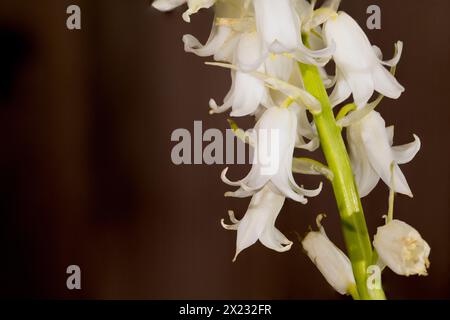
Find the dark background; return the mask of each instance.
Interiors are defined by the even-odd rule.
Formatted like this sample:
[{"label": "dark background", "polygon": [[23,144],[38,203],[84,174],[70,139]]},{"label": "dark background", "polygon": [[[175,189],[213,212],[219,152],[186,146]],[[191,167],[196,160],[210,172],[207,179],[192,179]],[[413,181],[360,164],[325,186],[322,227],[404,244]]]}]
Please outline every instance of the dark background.
[{"label": "dark background", "polygon": [[[169,14],[158,13],[149,6],[149,1],[131,0],[20,1],[1,0],[0,8],[0,296],[36,298],[242,299],[340,299],[296,243],[288,253],[279,254],[256,244],[241,254],[236,263],[232,263],[236,234],[222,229],[218,221],[232,208],[242,217],[249,200],[223,199],[223,192],[229,190],[218,178],[224,165],[173,165],[170,158],[172,131],[177,128],[193,129],[193,120],[202,120],[204,128],[227,128],[226,115],[208,116],[208,99],[214,96],[219,102],[229,89],[229,72],[204,65],[205,60],[183,52],[182,35],[190,32],[205,41],[210,31],[212,12],[204,11],[194,16],[191,24],[184,23],[180,16],[184,8]],[[341,7],[365,25],[367,5],[378,4],[382,9],[382,30],[367,31],[371,41],[381,47],[386,57],[391,57],[395,40],[404,40],[405,49],[397,74],[406,91],[398,101],[385,99],[379,108],[388,124],[396,124],[395,144],[411,142],[413,132],[420,136],[423,147],[412,163],[401,166],[416,197],[412,200],[400,195],[396,202],[396,216],[416,227],[431,246],[431,268],[429,277],[400,277],[387,270],[382,278],[388,297],[395,299],[430,299],[450,297],[449,268],[449,102],[450,2],[445,0],[413,1],[344,0]],[[304,233],[320,212],[327,212],[325,226],[330,237],[343,248],[338,216],[330,186],[326,183],[323,193],[305,206],[288,200],[278,220],[278,227],[292,240],[296,240],[295,232]],[[370,195],[363,199],[370,231],[374,233],[387,209],[387,187],[380,183]],[[82,12],[82,31],[69,31],[66,27],[66,7],[71,4],[80,5]],[[82,291],[66,290],[66,266],[76,264],[82,268]],[[237,178],[245,174],[246,167],[232,166],[231,178]],[[296,177],[307,186],[317,186],[318,178]],[[238,120],[244,126],[251,124],[251,119]]]}]

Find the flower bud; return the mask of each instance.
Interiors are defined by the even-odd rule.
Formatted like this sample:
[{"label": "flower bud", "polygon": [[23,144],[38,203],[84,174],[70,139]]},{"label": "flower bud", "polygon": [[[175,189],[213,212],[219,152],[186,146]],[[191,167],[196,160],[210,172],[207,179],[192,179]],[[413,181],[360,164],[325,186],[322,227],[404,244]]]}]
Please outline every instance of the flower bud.
[{"label": "flower bud", "polygon": [[332,243],[326,235],[323,228],[320,224],[321,216],[318,216],[318,223],[321,232],[312,231],[308,233],[306,237],[302,240],[302,245],[311,260],[316,266],[331,286],[338,292],[343,295],[349,293],[349,289],[355,285],[355,280],[353,275],[351,263],[347,256],[337,247]]}]

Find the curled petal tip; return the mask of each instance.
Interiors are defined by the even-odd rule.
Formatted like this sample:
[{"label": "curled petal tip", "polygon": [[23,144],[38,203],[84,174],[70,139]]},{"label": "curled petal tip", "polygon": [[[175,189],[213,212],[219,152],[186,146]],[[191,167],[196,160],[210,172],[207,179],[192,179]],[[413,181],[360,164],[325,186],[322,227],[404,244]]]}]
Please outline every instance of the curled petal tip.
[{"label": "curled petal tip", "polygon": [[290,240],[289,243],[288,243],[280,250],[278,251],[281,252],[286,252],[290,250],[293,244],[292,240],[291,242]]},{"label": "curled petal tip", "polygon": [[209,103],[209,107],[212,109],[216,109],[218,107],[217,104],[214,99],[210,99],[208,103]]},{"label": "curled petal tip", "polygon": [[413,135],[413,136],[418,145],[418,149],[422,148],[421,147],[421,141],[418,135],[414,134]]},{"label": "curled petal tip", "polygon": [[190,18],[191,12],[192,14],[191,10],[186,10],[188,11],[185,11],[182,15],[183,20],[188,23],[192,22],[191,21]]},{"label": "curled petal tip", "polygon": [[235,216],[234,213],[234,211],[230,210],[229,209],[228,213],[230,220],[232,223],[237,224],[240,222]]},{"label": "curled petal tip", "polygon": [[221,173],[221,179],[223,182],[228,184],[229,180],[226,176],[226,175],[228,171],[229,167],[226,167]]},{"label": "curled petal tip", "polygon": [[221,224],[224,229],[232,231],[236,231],[238,227],[238,225],[237,224],[233,224],[229,225],[225,223],[224,219],[221,219]]},{"label": "curled petal tip", "polygon": [[227,229],[228,225],[226,224],[225,223],[225,219],[222,218],[220,221],[221,224],[224,229]]},{"label": "curled petal tip", "polygon": [[323,187],[323,182],[320,182],[319,187],[315,190],[317,190],[317,195],[322,191]]}]

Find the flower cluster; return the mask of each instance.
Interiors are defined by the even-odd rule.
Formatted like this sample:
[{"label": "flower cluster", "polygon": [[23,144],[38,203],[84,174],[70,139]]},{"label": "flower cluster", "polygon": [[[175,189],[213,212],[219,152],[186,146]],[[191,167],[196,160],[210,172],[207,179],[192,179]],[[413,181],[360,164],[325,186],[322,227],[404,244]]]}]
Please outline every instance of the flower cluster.
[{"label": "flower cluster", "polygon": [[[252,168],[246,177],[236,182],[227,178],[227,168],[222,173],[222,181],[236,189],[225,195],[242,198],[251,197],[249,208],[241,220],[236,219],[233,212],[229,212],[230,224],[221,223],[225,229],[237,231],[236,257],[242,251],[258,241],[272,250],[283,252],[291,248],[292,242],[274,226],[286,198],[305,204],[309,197],[315,197],[320,193],[322,185],[314,189],[306,189],[295,180],[293,173],[323,174],[332,180],[332,173],[327,167],[312,160],[294,158],[294,148],[314,151],[319,147],[320,141],[315,122],[308,119],[308,111],[314,116],[321,113],[322,104],[305,89],[299,64],[314,65],[319,71],[323,85],[330,90],[329,99],[333,109],[352,96],[353,103],[345,105],[339,113],[337,125],[346,130],[351,163],[356,183],[362,197],[369,195],[381,178],[393,191],[413,197],[412,192],[399,166],[412,160],[420,148],[420,139],[414,135],[414,143],[393,147],[393,127],[387,127],[380,113],[374,110],[383,97],[398,99],[404,90],[393,74],[400,59],[403,47],[401,42],[397,42],[395,57],[384,62],[380,49],[372,45],[356,21],[344,12],[338,10],[340,0],[328,0],[319,8],[315,8],[316,1],[296,0],[156,0],[152,5],[158,10],[167,11],[187,3],[188,8],[182,16],[185,21],[190,22],[191,16],[203,8],[214,8],[215,16],[210,36],[204,45],[191,34],[183,37],[185,51],[204,57],[212,57],[216,62],[210,64],[229,68],[233,84],[221,103],[209,100],[210,114],[229,112],[231,117],[254,116],[256,125],[241,136],[255,149]],[[401,221],[393,220],[378,229],[374,244],[381,260],[395,272],[402,275],[425,274],[428,266],[429,247],[416,230]],[[310,232],[302,242],[304,248],[331,285],[342,294],[347,294],[354,281],[350,260],[328,238],[318,220],[320,232]],[[336,67],[334,76],[327,74],[325,67],[332,59]],[[371,102],[376,91],[379,95]]]}]

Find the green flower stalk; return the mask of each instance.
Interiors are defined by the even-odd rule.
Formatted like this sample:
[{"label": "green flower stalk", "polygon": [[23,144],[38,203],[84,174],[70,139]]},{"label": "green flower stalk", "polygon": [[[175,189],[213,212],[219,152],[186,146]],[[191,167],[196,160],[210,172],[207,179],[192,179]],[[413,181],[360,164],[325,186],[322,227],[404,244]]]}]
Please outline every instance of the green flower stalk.
[{"label": "green flower stalk", "polygon": [[361,299],[386,299],[382,289],[376,290],[369,290],[367,286],[368,268],[372,263],[373,251],[365,220],[362,206],[354,178],[348,154],[341,134],[341,130],[337,125],[331,106],[328,95],[324,86],[317,67],[300,63],[299,65],[306,90],[314,96],[321,103],[322,109],[321,113],[314,116],[314,121],[317,127],[323,152],[326,158],[329,168],[333,174],[332,184],[341,219],[343,233],[347,249],[348,255],[351,261],[357,288],[358,294]]}]

